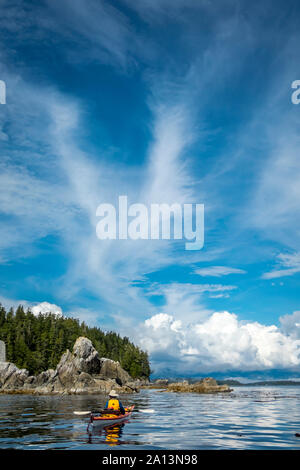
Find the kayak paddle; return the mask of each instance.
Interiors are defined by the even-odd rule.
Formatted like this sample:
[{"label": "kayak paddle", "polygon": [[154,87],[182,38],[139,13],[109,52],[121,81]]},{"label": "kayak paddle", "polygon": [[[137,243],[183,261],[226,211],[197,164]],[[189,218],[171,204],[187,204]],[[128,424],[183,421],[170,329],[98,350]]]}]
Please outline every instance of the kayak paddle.
[{"label": "kayak paddle", "polygon": [[[91,411],[74,411],[72,412],[76,415],[86,415],[91,413]],[[153,413],[156,411],[152,409],[142,409],[137,411],[140,411],[138,412],[147,413]]]},{"label": "kayak paddle", "polygon": [[85,415],[93,413],[104,413],[109,411],[105,410],[93,410],[91,411],[74,411],[72,412],[76,415]]}]

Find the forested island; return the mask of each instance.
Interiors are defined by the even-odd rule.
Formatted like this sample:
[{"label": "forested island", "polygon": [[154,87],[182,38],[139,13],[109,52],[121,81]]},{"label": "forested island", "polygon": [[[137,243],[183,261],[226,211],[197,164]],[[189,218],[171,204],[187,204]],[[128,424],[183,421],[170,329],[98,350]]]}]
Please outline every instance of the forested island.
[{"label": "forested island", "polygon": [[150,368],[148,354],[135,345],[126,337],[122,337],[114,332],[103,332],[99,327],[89,327],[84,323],[75,318],[59,316],[52,313],[35,315],[29,310],[25,311],[22,305],[14,311],[12,307],[8,312],[0,303],[0,340],[5,341],[7,361],[14,363],[19,369],[27,369],[30,374],[37,374],[48,369],[55,369],[62,355],[67,349],[71,350],[77,338],[83,336],[91,340],[100,357],[105,357],[119,362],[123,369],[129,373],[132,378],[150,378]]}]

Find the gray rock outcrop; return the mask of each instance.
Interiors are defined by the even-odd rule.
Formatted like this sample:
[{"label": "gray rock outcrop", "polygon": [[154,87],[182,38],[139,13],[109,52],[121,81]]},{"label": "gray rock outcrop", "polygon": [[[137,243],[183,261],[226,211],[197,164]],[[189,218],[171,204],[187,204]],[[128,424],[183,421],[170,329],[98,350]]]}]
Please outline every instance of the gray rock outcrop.
[{"label": "gray rock outcrop", "polygon": [[120,366],[119,362],[116,362],[110,359],[105,358],[101,358],[101,367],[100,365],[101,374],[109,378],[114,378],[119,385],[122,385],[129,382],[132,382],[132,379],[128,373]]},{"label": "gray rock outcrop", "polygon": [[153,382],[148,381],[141,384],[142,388],[151,389],[164,389],[168,386],[169,382],[169,380],[167,379],[157,379]]},{"label": "gray rock outcrop", "polygon": [[60,361],[55,370],[52,369],[42,372],[36,376],[29,376],[28,370],[22,369],[18,369],[13,363],[0,363],[0,391],[4,392],[29,393],[43,394],[72,393],[78,394],[83,393],[102,393],[107,394],[113,388],[120,393],[130,393],[139,391],[139,385],[138,381],[134,381],[126,371],[121,367],[119,363],[106,358],[100,358],[98,353],[90,340],[84,337],[79,337],[75,342],[72,353],[68,350],[63,354]]},{"label": "gray rock outcrop", "polygon": [[212,393],[229,392],[233,390],[226,384],[222,385],[218,385],[215,379],[209,377],[205,378],[198,382],[190,384],[186,380],[182,382],[172,383],[167,386],[167,391],[175,392],[192,393],[201,393],[203,394],[208,393],[208,394]]},{"label": "gray rock outcrop", "polygon": [[5,388],[9,389],[18,388],[22,388],[29,374],[26,369],[18,369],[13,363],[7,362],[0,362],[0,388]]}]

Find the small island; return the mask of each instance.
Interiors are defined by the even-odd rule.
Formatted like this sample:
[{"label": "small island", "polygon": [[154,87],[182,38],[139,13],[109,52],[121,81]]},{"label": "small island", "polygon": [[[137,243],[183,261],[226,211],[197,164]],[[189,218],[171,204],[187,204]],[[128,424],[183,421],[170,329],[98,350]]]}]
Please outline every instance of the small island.
[{"label": "small island", "polygon": [[176,382],[171,382],[167,379],[157,379],[155,382],[143,385],[143,388],[147,388],[156,389],[163,392],[188,393],[197,393],[206,394],[226,392],[231,392],[232,390],[228,384],[218,384],[216,380],[210,377],[206,377],[196,382],[191,383],[187,380],[180,381]]},{"label": "small island", "polygon": [[76,341],[72,353],[68,350],[63,354],[60,361],[55,370],[49,369],[35,376],[29,374],[28,369],[19,369],[15,364],[8,362],[0,362],[0,392],[5,393],[9,393],[56,394],[95,394],[99,393],[108,394],[112,387],[120,393],[134,393],[139,391],[139,388],[143,382],[139,379],[135,380],[118,364],[120,363],[107,358],[101,358],[89,339],[84,337],[79,337]]},{"label": "small island", "polygon": [[[11,309],[7,312],[0,305],[0,335],[2,356],[0,362],[0,393],[21,394],[106,394],[113,388],[119,393],[137,393],[142,388],[158,388],[167,392],[190,393],[207,393],[230,392],[230,387],[226,384],[219,385],[213,378],[205,378],[195,383],[190,384],[187,380],[171,383],[166,379],[150,382],[150,366],[147,353],[130,342],[128,338],[122,338],[114,332],[104,333],[98,328],[90,328],[73,318],[64,318],[50,313],[35,316],[29,309],[26,313],[21,305],[15,312]],[[5,356],[7,351],[7,363]]]},{"label": "small island", "polygon": [[149,381],[150,369],[148,355],[128,339],[113,332],[103,332],[99,327],[88,327],[84,322],[80,323],[78,319],[49,313],[42,313],[35,315],[29,310],[25,311],[21,305],[15,311],[11,308],[8,312],[0,304],[0,338],[2,342],[0,364],[0,393],[11,393],[58,394],[65,393],[106,393],[113,388],[122,393],[130,393],[139,391],[140,385]]}]

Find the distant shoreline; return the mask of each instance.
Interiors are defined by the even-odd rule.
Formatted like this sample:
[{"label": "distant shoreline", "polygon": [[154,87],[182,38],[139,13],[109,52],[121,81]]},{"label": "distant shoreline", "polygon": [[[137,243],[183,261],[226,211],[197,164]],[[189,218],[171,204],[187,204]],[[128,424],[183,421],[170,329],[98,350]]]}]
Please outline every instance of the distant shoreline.
[{"label": "distant shoreline", "polygon": [[[300,380],[267,380],[248,382],[241,382],[237,380],[231,379],[216,379],[217,385],[239,386],[243,387],[250,386],[300,386]],[[201,379],[189,378],[184,378],[186,379],[178,378],[179,379],[173,378],[165,379],[152,379],[149,385],[157,385],[160,383],[166,382],[170,384],[180,382],[185,379],[189,384],[195,383]]]}]

